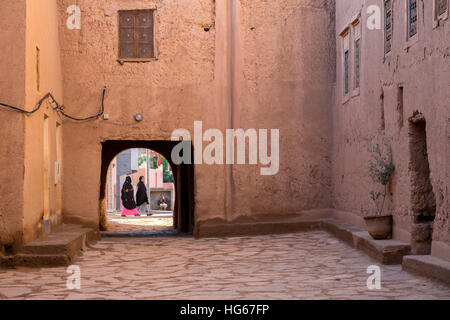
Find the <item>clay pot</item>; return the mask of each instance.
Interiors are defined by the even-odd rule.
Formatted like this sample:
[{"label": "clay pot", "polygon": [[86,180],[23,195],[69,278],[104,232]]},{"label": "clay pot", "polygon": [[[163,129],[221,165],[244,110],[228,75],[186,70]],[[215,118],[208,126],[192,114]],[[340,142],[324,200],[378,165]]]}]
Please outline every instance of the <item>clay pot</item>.
[{"label": "clay pot", "polygon": [[381,216],[374,216],[364,217],[368,230],[369,234],[371,235],[373,239],[378,240],[390,239],[392,234],[392,215],[383,215]]}]

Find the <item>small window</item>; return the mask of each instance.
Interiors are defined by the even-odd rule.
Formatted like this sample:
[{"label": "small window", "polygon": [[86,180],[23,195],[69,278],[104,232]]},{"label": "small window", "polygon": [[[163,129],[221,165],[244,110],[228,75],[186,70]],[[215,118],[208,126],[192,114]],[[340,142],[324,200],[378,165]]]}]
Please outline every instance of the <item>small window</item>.
[{"label": "small window", "polygon": [[349,92],[349,63],[348,65],[349,57],[349,51],[347,48],[344,52],[344,94],[348,94]]},{"label": "small window", "polygon": [[437,14],[438,18],[444,16],[442,15],[448,14],[448,0],[436,0],[437,2]]},{"label": "small window", "polygon": [[119,11],[119,59],[130,60],[149,59],[155,57],[154,52],[154,10],[134,10],[132,11]]},{"label": "small window", "polygon": [[418,11],[417,0],[407,0],[408,2],[408,37],[410,38],[414,37],[417,33],[418,25]]},{"label": "small window", "polygon": [[434,27],[435,27],[439,26],[440,22],[440,21],[448,19],[449,13],[449,0],[433,0],[434,8],[433,7]]},{"label": "small window", "polygon": [[353,23],[354,37],[354,64],[355,80],[354,85],[355,89],[358,89],[360,85],[360,66],[361,44],[361,24],[359,20],[358,20]]},{"label": "small window", "polygon": [[392,5],[392,0],[385,0],[385,50],[385,54],[387,54],[392,51],[391,50],[392,44],[391,46],[392,40],[392,30],[393,26]]},{"label": "small window", "polygon": [[355,88],[359,88],[360,82],[360,39],[357,39],[355,42]]},{"label": "small window", "polygon": [[342,35],[343,39],[343,73],[344,77],[343,81],[344,87],[344,95],[347,95],[349,92],[349,78],[350,74],[349,73],[350,51],[349,34],[348,30]]}]

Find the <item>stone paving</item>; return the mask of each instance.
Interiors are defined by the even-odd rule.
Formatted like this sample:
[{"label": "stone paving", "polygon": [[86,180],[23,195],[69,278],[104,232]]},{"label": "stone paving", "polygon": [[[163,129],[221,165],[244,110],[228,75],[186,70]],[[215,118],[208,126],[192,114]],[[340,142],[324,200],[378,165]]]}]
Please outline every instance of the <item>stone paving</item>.
[{"label": "stone paving", "polygon": [[66,289],[66,282],[69,275],[64,268],[32,269],[0,269],[0,298],[21,299],[204,299],[412,299],[450,299],[450,288],[435,281],[413,275],[402,271],[400,266],[381,266],[382,289],[370,291],[367,287],[367,266],[379,264],[367,256],[324,232],[319,231],[306,233],[250,237],[205,239],[197,240],[189,237],[141,238],[107,238],[90,247],[75,263],[81,267],[81,289],[73,291]]}]

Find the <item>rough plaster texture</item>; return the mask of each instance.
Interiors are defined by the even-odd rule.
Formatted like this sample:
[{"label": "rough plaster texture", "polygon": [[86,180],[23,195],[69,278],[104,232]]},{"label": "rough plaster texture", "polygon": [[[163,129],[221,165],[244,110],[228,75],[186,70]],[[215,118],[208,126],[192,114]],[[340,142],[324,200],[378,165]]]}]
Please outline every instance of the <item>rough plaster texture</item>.
[{"label": "rough plaster texture", "polygon": [[[6,246],[10,246],[16,241],[21,242],[22,233],[23,197],[23,173],[25,118],[22,114],[0,109],[0,154],[9,156],[0,157],[0,193],[2,197],[0,203],[0,251]],[[25,19],[25,3],[21,1],[10,0],[2,2],[2,10],[0,10],[0,38],[6,45],[0,52],[0,75],[0,100],[4,103],[24,106],[25,100],[25,30],[26,26]],[[15,68],[12,73],[10,67]]]},{"label": "rough plaster texture", "polygon": [[[365,28],[367,5],[376,4],[382,8],[382,1],[362,1],[346,0],[337,2],[336,10],[337,48],[337,102],[333,116],[334,120],[333,167],[333,207],[339,210],[353,213],[361,216],[370,213],[375,208],[371,202],[369,192],[375,188],[367,174],[369,157],[365,144],[367,139],[380,142],[383,136],[391,143],[396,170],[393,176],[386,210],[394,215],[394,238],[409,242],[411,238],[410,234],[413,230],[414,211],[411,202],[411,178],[408,118],[417,110],[423,114],[426,120],[428,158],[431,172],[430,179],[436,199],[436,219],[434,223],[433,244],[435,253],[448,258],[448,247],[450,243],[449,194],[450,124],[449,120],[450,64],[450,24],[448,20],[433,30],[432,1],[419,1],[419,29],[418,42],[406,44],[406,31],[405,6],[403,1],[394,1],[393,48],[389,56],[384,57],[383,47],[384,31],[371,31]],[[361,90],[351,92],[349,101],[343,98],[343,77],[342,40],[339,34],[360,12],[363,24],[361,46]],[[403,113],[401,114],[398,101],[398,86],[403,86]],[[385,129],[382,128],[382,107],[384,111]],[[350,75],[354,73],[353,63],[350,63]]]},{"label": "rough plaster texture", "polygon": [[300,213],[305,210],[328,208],[331,204],[329,195],[331,188],[330,170],[331,124],[329,113],[333,89],[334,71],[329,66],[334,64],[334,40],[332,36],[334,29],[332,16],[334,12],[334,1],[239,1],[232,15],[233,23],[237,26],[234,31],[233,82],[230,128],[280,128],[280,169],[278,174],[273,176],[260,176],[258,167],[236,166],[232,167],[232,219],[243,215],[284,214]]},{"label": "rough plaster texture", "polygon": [[[64,86],[67,111],[79,116],[94,114],[98,109],[102,86],[107,84],[106,111],[111,118],[107,121],[102,120],[86,123],[65,123],[64,160],[67,166],[75,169],[66,172],[64,194],[64,213],[94,225],[98,224],[98,210],[101,155],[101,142],[107,140],[168,140],[173,130],[177,128],[186,128],[192,130],[194,120],[210,121],[214,114],[214,27],[208,32],[204,32],[204,25],[214,25],[214,3],[208,0],[191,3],[175,1],[152,2],[132,1],[107,1],[99,5],[90,1],[79,1],[83,17],[81,30],[68,31],[65,26],[66,17],[65,10],[72,2],[60,1],[62,52],[64,67]],[[155,15],[156,26],[157,60],[149,63],[127,63],[120,65],[117,61],[118,41],[117,10],[128,9],[154,8],[159,5]],[[215,192],[208,180],[210,176],[198,176],[201,185],[209,185],[205,192]],[[139,112],[143,114],[145,120],[136,124],[133,116]],[[208,123],[213,128],[215,123]]]},{"label": "rough plaster texture", "polygon": [[[60,120],[48,104],[44,103],[42,108],[31,117],[16,112],[0,110],[1,152],[5,156],[0,161],[0,176],[3,183],[1,188],[2,200],[0,217],[1,221],[0,244],[16,250],[22,243],[31,241],[43,234],[43,201],[44,195],[43,188],[44,175],[43,164],[44,159],[43,136],[44,113],[48,118],[49,128],[49,166],[48,170],[49,188],[49,220],[54,224],[58,223],[57,215],[61,205],[61,185],[54,185],[54,163],[57,159],[56,140],[56,122]],[[2,62],[0,71],[4,75],[0,81],[0,93],[1,101],[30,111],[44,94],[51,91],[59,102],[63,104],[62,95],[62,73],[59,61],[60,53],[58,37],[58,22],[55,1],[46,0],[38,2],[30,1],[5,1],[0,11],[1,25],[0,38],[8,44],[1,53]],[[41,71],[40,92],[37,91],[36,46],[41,50],[40,67]]]},{"label": "rough plaster texture", "polygon": [[[98,225],[98,209],[101,142],[107,140],[168,140],[174,129],[185,128],[193,132],[193,120],[203,120],[203,129],[247,128],[281,128],[280,173],[275,177],[260,177],[258,166],[233,167],[198,165],[195,171],[195,201],[197,221],[217,218],[227,221],[250,215],[298,213],[306,209],[326,208],[330,206],[330,134],[331,123],[328,113],[333,87],[329,83],[333,76],[334,53],[333,40],[334,24],[330,22],[334,6],[325,1],[283,1],[274,3],[263,1],[241,1],[217,2],[205,0],[196,2],[170,1],[150,1],[144,5],[141,1],[104,1],[101,5],[87,1],[79,1],[82,12],[82,29],[73,31],[65,29],[65,10],[71,1],[60,1],[62,54],[64,75],[64,91],[67,110],[80,116],[92,114],[97,110],[102,86],[108,86],[106,106],[110,119],[82,124],[66,122],[64,126],[64,162],[67,167],[77,168],[65,171],[64,198],[64,214],[78,218],[88,224]],[[117,11],[123,9],[155,8],[156,6],[156,28],[157,60],[145,64],[127,63],[120,65],[117,61],[118,41]],[[144,115],[144,121],[136,123],[133,118],[138,111]],[[313,31],[319,38],[327,40],[313,43],[310,36]],[[300,61],[292,66],[286,67],[285,61]],[[297,25],[298,20],[307,20],[309,25]],[[300,38],[310,46],[301,45]],[[311,58],[310,63],[300,62]]]},{"label": "rough plaster texture", "polygon": [[[57,150],[57,123],[62,124],[62,120],[52,109],[49,103],[45,102],[40,110],[32,116],[26,117],[25,145],[24,206],[24,218],[23,222],[24,236],[24,242],[30,242],[44,233],[43,218],[54,225],[59,224],[61,213],[61,183],[55,184],[55,163],[58,159],[58,153],[63,150]],[[26,76],[25,83],[26,104],[29,109],[33,108],[36,103],[46,92],[51,92],[60,104],[64,104],[62,89],[62,73],[60,59],[60,51],[58,31],[58,18],[56,2],[52,0],[26,1],[27,24],[26,33]],[[47,173],[45,173],[44,156],[44,117],[48,117],[48,137],[49,155]],[[36,82],[36,47],[40,48],[40,88],[38,92]],[[48,216],[44,218],[44,197],[48,197]],[[44,192],[44,179],[49,179],[48,196]],[[60,137],[59,145],[62,145],[62,137]],[[62,176],[59,181],[62,182]]]}]

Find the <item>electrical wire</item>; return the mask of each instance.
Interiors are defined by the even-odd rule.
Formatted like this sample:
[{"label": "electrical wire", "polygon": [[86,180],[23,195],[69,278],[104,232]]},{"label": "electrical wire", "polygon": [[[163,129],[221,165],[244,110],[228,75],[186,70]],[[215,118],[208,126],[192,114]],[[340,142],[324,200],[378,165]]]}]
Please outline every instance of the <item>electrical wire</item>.
[{"label": "electrical wire", "polygon": [[85,121],[96,120],[104,114],[104,102],[106,91],[106,85],[103,89],[102,94],[101,105],[99,113],[95,115],[84,118],[80,118],[72,116],[64,112],[64,105],[59,104],[54,97],[50,92],[43,96],[38,102],[33,110],[29,111],[11,105],[5,104],[0,102],[0,106],[19,112],[23,113],[29,116],[35,113],[41,108],[44,101],[49,100],[53,110],[54,110],[62,115],[67,118],[76,121]]}]

